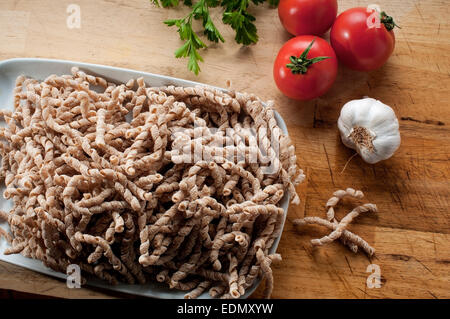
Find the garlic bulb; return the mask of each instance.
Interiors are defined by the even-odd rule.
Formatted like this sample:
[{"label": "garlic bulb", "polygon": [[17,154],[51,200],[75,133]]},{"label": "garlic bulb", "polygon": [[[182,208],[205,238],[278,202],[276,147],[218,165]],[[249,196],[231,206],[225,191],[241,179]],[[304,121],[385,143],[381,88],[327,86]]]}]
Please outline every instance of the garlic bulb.
[{"label": "garlic bulb", "polygon": [[338,122],[338,126],[342,141],[349,148],[355,149],[366,162],[373,164],[391,157],[398,148],[400,144],[399,124],[396,116],[392,108],[373,98],[364,98],[350,101],[343,106]]}]

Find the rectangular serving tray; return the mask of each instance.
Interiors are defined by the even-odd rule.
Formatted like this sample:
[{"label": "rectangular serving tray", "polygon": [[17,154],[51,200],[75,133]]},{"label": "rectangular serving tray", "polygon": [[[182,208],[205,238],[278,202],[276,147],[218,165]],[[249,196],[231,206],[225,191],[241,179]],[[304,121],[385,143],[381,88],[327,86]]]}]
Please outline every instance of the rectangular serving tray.
[{"label": "rectangular serving tray", "polygon": [[[18,58],[0,61],[0,108],[13,110],[13,91],[16,79],[20,74],[39,80],[43,80],[51,74],[61,75],[70,73],[71,67],[76,66],[87,73],[101,76],[112,82],[126,82],[132,78],[143,77],[148,86],[158,86],[173,85],[186,87],[200,85],[227,91],[224,89],[196,82],[171,77],[115,67],[61,60],[29,58]],[[186,292],[169,289],[166,285],[154,282],[145,284],[126,284],[110,285],[95,278],[88,278],[87,285],[98,287],[114,291],[148,297],[169,299],[174,298],[183,298]],[[0,238],[0,260],[51,276],[66,280],[67,274],[56,272],[44,266],[41,261],[27,258],[19,254],[9,255],[2,254],[9,245],[4,238]],[[0,196],[0,209],[8,211],[12,208],[12,201]],[[281,206],[284,210],[283,227],[286,218],[289,202],[289,197],[287,193],[281,201]],[[275,110],[275,117],[279,126],[286,135],[288,134],[287,128],[281,116]],[[253,293],[262,280],[259,280],[240,297],[246,298]],[[281,237],[281,233],[271,248],[270,253],[275,253]],[[205,292],[198,298],[203,299],[210,299],[209,293]],[[7,223],[2,222],[0,226],[9,230]],[[0,191],[2,195],[5,187],[1,184]]]}]

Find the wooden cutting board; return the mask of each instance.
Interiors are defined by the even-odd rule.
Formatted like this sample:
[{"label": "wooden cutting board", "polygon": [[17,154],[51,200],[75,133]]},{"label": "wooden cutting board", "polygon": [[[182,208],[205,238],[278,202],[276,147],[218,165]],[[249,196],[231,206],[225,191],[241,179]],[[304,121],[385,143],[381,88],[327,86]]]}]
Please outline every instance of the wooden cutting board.
[{"label": "wooden cutting board", "polygon": [[[175,30],[161,23],[164,19],[182,17],[186,9],[164,9],[155,7],[146,0],[9,1],[0,0],[0,60],[18,57],[41,57],[72,60],[123,67],[183,78],[222,87],[230,80],[234,89],[254,93],[267,100],[275,100],[276,108],[285,120],[297,150],[298,164],[306,172],[307,180],[297,188],[302,201],[300,206],[291,206],[279,249],[284,261],[274,266],[275,287],[273,298],[450,298],[450,137],[450,27],[449,22],[450,6],[447,0],[380,0],[376,2],[403,28],[395,30],[397,42],[394,54],[382,69],[369,73],[360,73],[341,68],[335,85],[325,96],[310,102],[297,102],[284,97],[277,89],[272,78],[273,61],[279,49],[290,37],[279,22],[276,10],[267,7],[253,8],[260,39],[257,45],[243,48],[234,43],[234,31],[220,23],[220,11],[212,10],[213,16],[226,40],[226,44],[213,45],[201,52],[206,62],[200,64],[202,71],[197,78],[186,69],[186,60],[175,59],[172,52],[181,45]],[[402,144],[395,157],[375,165],[367,165],[358,157],[353,158],[342,173],[344,165],[354,152],[344,147],[340,141],[336,124],[342,105],[349,100],[364,96],[376,98],[393,107],[400,121]],[[379,205],[379,214],[360,217],[350,228],[376,247],[376,255],[370,259],[363,253],[354,254],[339,243],[313,249],[308,241],[326,234],[326,230],[318,227],[304,228],[293,227],[292,220],[304,216],[325,216],[324,204],[334,191],[347,187],[362,189],[369,202]],[[124,297],[107,291],[88,288],[68,289],[65,282],[0,262],[0,288],[68,298]],[[67,27],[67,6],[71,3],[79,4],[81,11],[80,29]],[[369,288],[366,283],[370,273],[366,271],[370,264],[378,265],[381,273],[381,288]],[[365,1],[339,0],[339,12],[351,7],[367,5]],[[336,213],[341,218],[351,207],[352,203],[348,202]],[[260,288],[252,297],[261,297]]]}]

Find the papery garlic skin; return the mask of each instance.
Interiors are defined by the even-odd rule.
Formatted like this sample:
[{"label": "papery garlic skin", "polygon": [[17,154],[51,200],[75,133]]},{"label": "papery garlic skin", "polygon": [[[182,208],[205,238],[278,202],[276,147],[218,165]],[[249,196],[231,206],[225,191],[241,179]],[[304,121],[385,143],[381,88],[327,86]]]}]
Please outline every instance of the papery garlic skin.
[{"label": "papery garlic skin", "polygon": [[398,120],[392,108],[385,104],[373,98],[364,98],[350,101],[343,106],[338,122],[338,126],[343,144],[350,148],[354,149],[367,163],[373,164],[389,158],[393,155],[400,145],[401,138],[400,137]]}]

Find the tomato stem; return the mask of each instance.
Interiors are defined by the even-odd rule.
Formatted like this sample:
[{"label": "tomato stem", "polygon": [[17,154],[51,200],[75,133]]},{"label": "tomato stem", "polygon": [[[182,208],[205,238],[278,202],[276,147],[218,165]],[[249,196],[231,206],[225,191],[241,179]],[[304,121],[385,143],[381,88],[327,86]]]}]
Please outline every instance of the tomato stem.
[{"label": "tomato stem", "polygon": [[286,67],[290,69],[293,74],[305,74],[307,71],[309,66],[313,64],[330,58],[325,56],[312,58],[313,59],[308,59],[307,56],[315,41],[314,39],[302,53],[299,57],[293,56],[290,57],[290,59],[291,63],[286,64]]},{"label": "tomato stem", "polygon": [[390,31],[397,27],[401,29],[401,27],[396,24],[391,16],[388,16],[384,11],[380,13],[380,17],[381,21],[385,26],[388,31]]}]

